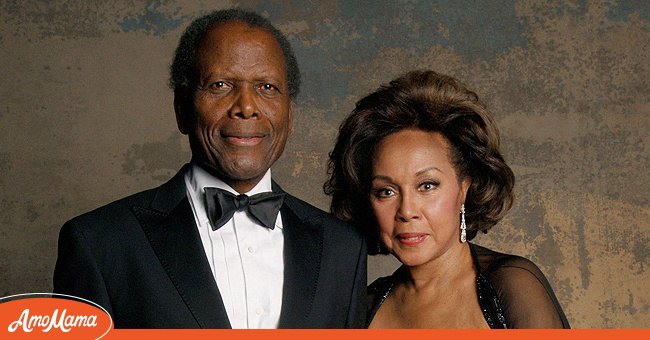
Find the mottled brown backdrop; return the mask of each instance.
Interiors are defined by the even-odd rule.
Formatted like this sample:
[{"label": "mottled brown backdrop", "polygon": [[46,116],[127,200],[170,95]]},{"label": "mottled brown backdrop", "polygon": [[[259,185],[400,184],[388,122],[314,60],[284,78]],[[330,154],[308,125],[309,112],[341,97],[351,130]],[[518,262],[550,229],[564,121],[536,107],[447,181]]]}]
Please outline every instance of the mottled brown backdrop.
[{"label": "mottled brown backdrop", "polygon": [[[517,200],[509,216],[488,234],[477,237],[479,244],[529,257],[547,274],[574,328],[650,327],[650,252],[649,248],[650,190],[650,85],[650,2],[644,1],[262,1],[0,1],[0,294],[50,291],[59,227],[69,218],[126,195],[162,183],[190,158],[188,145],[176,128],[170,90],[166,87],[168,65],[180,34],[190,20],[213,9],[237,5],[260,12],[287,33],[302,67],[304,83],[296,107],[296,129],[282,158],[273,170],[274,176],[287,190],[325,209],[329,203],[321,188],[326,175],[326,160],[341,119],[351,110],[356,99],[403,72],[417,68],[430,68],[458,77],[481,94],[494,113],[501,130],[504,153],[517,175]],[[369,279],[392,272],[396,264],[387,257],[371,258]]]}]

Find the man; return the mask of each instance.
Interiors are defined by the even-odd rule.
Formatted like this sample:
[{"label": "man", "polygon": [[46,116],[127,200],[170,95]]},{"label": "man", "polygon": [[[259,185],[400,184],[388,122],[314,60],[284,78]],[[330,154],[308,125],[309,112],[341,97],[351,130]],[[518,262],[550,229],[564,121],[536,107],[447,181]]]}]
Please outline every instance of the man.
[{"label": "man", "polygon": [[366,250],[362,236],[346,224],[284,192],[271,178],[270,167],[278,159],[293,128],[292,100],[297,95],[300,78],[294,55],[285,37],[265,20],[256,14],[239,10],[226,10],[212,13],[193,22],[181,38],[172,67],[171,85],[174,89],[176,118],[180,132],[189,136],[193,160],[168,182],[157,188],[133,195],[73,219],[63,226],[59,240],[59,254],[54,275],[54,291],[92,300],[108,310],[118,328],[328,328],[363,327],[365,322]]}]

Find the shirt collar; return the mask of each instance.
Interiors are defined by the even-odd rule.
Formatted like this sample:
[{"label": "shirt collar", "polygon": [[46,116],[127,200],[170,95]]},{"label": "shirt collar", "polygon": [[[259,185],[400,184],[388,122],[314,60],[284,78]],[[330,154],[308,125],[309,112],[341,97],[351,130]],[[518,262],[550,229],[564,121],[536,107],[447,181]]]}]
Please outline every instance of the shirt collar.
[{"label": "shirt collar", "polygon": [[[229,191],[230,192],[235,195],[239,195],[239,193],[219,178],[211,174],[200,166],[193,163],[192,162],[190,170],[189,177],[192,188],[199,196],[204,196],[204,187],[214,187]],[[249,191],[244,194],[251,196],[259,193],[272,191],[271,180],[271,171],[269,168],[260,181]]]}]

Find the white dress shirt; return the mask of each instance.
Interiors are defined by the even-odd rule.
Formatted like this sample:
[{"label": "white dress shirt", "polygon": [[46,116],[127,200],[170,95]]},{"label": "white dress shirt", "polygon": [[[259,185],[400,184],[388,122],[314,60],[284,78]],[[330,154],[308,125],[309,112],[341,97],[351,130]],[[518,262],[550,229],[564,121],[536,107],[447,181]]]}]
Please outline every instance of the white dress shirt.
[{"label": "white dress shirt", "polygon": [[[206,212],[204,187],[216,187],[238,195],[234,189],[195,164],[191,164],[185,176],[188,197],[190,202],[204,249],[223,301],[231,326],[236,329],[277,328],[281,311],[283,282],[284,278],[283,249],[284,244],[282,219],[279,212],[273,230],[265,228],[249,217],[245,211],[235,212],[233,218],[217,230],[213,231]],[[262,179],[247,195],[251,196],[258,193],[271,191],[271,173],[269,169]]]}]

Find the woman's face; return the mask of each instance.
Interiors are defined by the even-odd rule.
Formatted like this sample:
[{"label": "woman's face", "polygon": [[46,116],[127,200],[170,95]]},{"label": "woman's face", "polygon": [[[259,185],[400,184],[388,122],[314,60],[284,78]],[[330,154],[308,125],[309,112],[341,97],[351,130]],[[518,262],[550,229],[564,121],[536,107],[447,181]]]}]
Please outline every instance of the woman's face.
[{"label": "woman's face", "polygon": [[373,159],[370,198],[370,202],[379,226],[380,238],[387,249],[403,263],[408,266],[415,266],[427,263],[438,258],[453,247],[460,246],[460,209],[470,183],[469,178],[460,182],[450,158],[449,142],[440,133],[409,129],[386,136],[378,145]]}]

